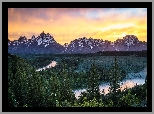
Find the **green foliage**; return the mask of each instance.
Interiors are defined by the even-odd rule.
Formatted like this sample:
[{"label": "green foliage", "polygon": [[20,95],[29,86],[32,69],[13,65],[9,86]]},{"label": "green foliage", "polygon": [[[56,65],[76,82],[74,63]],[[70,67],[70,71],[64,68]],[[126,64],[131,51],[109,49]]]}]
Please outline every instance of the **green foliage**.
[{"label": "green foliage", "polygon": [[106,104],[106,107],[114,107],[115,106],[112,100],[109,100],[108,104]]},{"label": "green foliage", "polygon": [[110,77],[109,75],[110,79],[110,90],[108,91],[115,93],[119,90],[120,86],[120,82],[122,78],[122,75],[121,70],[118,64],[116,57],[115,56],[115,60],[114,63],[109,72]]},{"label": "green foliage", "polygon": [[86,97],[90,100],[94,99],[95,97],[98,101],[100,99],[100,95],[99,84],[99,80],[100,76],[96,66],[93,64],[92,65],[88,74],[89,74],[88,79],[88,84],[87,82],[88,86],[88,90],[87,88],[88,96]]},{"label": "green foliage", "polygon": [[14,94],[14,93],[10,87],[8,89],[8,105],[11,107],[17,107],[18,105],[18,101],[17,103],[16,98]]},{"label": "green foliage", "polygon": [[78,102],[80,103],[74,103],[74,106],[72,107],[104,107],[104,105],[100,100],[98,101],[95,97],[91,100],[88,100],[86,96],[85,98],[84,96],[83,101],[82,103]]},{"label": "green foliage", "polygon": [[[41,66],[47,65],[50,61],[48,60],[52,58],[48,56],[48,59],[46,60],[43,58],[39,62],[39,57],[30,63],[40,62],[40,63],[34,67],[30,66],[33,64],[29,64],[23,59],[14,55],[9,55],[8,60],[8,103],[10,107],[138,107],[142,105],[146,98],[147,90],[147,77],[143,86],[135,86],[134,88],[124,91],[119,90],[119,81],[125,77],[125,72],[120,68],[116,59],[113,65],[110,69],[105,69],[95,64],[92,64],[89,70],[85,72],[80,71],[78,72],[74,72],[78,67],[79,63],[83,60],[78,58],[77,60],[73,59],[74,58],[69,59],[65,59],[59,62],[57,66],[53,68],[38,72],[35,71],[36,66]],[[106,95],[100,95],[99,90],[99,86],[100,82],[108,81],[111,80],[110,84],[111,86],[110,93]],[[79,88],[87,88],[87,92],[82,92],[79,99],[76,99],[73,90],[77,89]]]},{"label": "green foliage", "polygon": [[139,105],[140,103],[139,104],[139,99],[134,95],[132,95],[130,90],[129,89],[127,94],[122,96],[118,102],[117,107],[119,104],[119,107],[135,107]]},{"label": "green foliage", "polygon": [[28,104],[28,106],[36,106],[34,105],[40,106],[40,102],[42,97],[40,87],[41,89],[41,81],[40,76],[36,73],[32,67],[27,64],[24,60],[18,57],[14,56],[10,56],[8,64],[9,64],[8,71],[9,72],[8,77],[8,86],[10,87],[9,92],[9,96],[11,96],[10,100],[8,102],[13,105],[14,99],[15,99],[17,103],[17,107],[22,107],[26,104]]}]

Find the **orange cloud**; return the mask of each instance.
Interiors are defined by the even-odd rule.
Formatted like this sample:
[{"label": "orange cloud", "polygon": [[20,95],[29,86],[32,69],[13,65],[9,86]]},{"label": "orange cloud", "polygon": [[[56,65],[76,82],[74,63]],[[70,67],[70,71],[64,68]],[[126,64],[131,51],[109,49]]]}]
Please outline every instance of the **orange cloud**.
[{"label": "orange cloud", "polygon": [[122,11],[126,9],[117,9],[119,10],[113,9],[100,9],[102,8],[95,9],[91,8],[89,9],[79,8],[81,9],[75,8],[72,9],[68,8],[53,8],[41,9],[43,8],[35,9],[26,9],[24,8],[20,9],[12,8],[8,10],[8,17],[9,15],[8,24],[8,37],[10,40],[14,40],[19,38],[21,36],[26,36],[28,39],[32,37],[32,35],[38,36],[42,31],[45,31],[45,33],[50,33],[54,37],[57,42],[61,44],[68,43],[73,40],[80,37],[87,37],[98,38],[100,39],[113,41],[117,39],[117,38],[121,38],[125,36],[122,35],[131,34],[135,35],[140,39],[138,40],[147,41],[147,24],[146,9],[129,9],[125,11]]}]

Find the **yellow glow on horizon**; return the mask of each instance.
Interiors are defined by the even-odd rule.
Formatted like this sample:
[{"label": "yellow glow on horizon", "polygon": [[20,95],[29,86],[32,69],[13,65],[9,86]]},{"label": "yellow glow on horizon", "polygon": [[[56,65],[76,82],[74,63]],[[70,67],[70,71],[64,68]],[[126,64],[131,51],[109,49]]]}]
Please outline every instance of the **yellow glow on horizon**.
[{"label": "yellow glow on horizon", "polygon": [[[10,19],[8,22],[8,38],[11,40],[17,40],[20,36],[24,36],[28,39],[29,39],[34,35],[37,37],[43,31],[52,35],[57,42],[63,45],[65,43],[70,43],[72,40],[83,37],[87,37],[87,38],[91,37],[95,39],[101,39],[105,40],[114,41],[118,38],[122,39],[126,35],[135,35],[139,40],[143,41],[147,41],[147,17],[143,15],[141,19],[140,17],[133,15],[132,17],[126,18],[129,13],[127,15],[124,11],[124,13],[119,14],[115,14],[112,9],[110,13],[105,13],[105,10],[102,14],[102,10],[100,10],[96,16],[100,16],[99,17],[98,19],[93,19],[93,14],[91,14],[92,9],[87,10],[81,9],[78,11],[77,15],[82,15],[80,16],[76,16],[76,14],[68,14],[69,10],[65,9],[62,10],[58,9],[48,9],[45,11],[43,16],[38,13],[45,10],[39,8],[39,12],[34,12],[34,15],[28,15],[28,13],[22,12],[17,11],[14,9],[10,9],[9,11],[9,15]],[[88,18],[84,16],[89,13]],[[72,11],[73,11],[77,9],[72,9]],[[138,12],[140,13],[142,10]],[[24,15],[24,19],[23,17],[22,15]]]}]

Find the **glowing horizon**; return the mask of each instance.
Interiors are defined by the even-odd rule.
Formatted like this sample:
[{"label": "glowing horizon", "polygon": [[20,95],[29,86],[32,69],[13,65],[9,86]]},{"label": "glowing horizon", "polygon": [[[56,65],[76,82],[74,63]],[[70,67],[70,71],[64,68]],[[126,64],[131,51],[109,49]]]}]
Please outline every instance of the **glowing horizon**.
[{"label": "glowing horizon", "polygon": [[127,35],[134,35],[141,41],[147,41],[147,9],[145,8],[9,8],[8,11],[8,37],[10,41],[19,39],[20,36],[24,36],[28,39],[30,39],[34,34],[36,38],[41,33],[43,32],[51,34],[57,42],[63,45],[65,43],[70,43],[72,40],[85,37],[88,38],[101,39],[105,40],[114,41],[119,38],[121,39]]}]

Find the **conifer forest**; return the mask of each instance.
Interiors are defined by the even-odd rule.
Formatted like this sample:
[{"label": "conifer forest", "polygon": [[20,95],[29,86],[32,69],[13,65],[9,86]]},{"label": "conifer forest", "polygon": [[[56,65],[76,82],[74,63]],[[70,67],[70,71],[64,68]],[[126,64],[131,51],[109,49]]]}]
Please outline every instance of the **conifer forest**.
[{"label": "conifer forest", "polygon": [[[59,54],[18,54],[14,55],[8,53],[8,103],[10,107],[147,107],[147,76],[146,71],[147,59],[146,57],[126,56],[104,56],[96,54],[90,56],[85,54],[78,55],[78,54],[63,55]],[[142,79],[143,83],[139,84],[137,82],[133,85],[130,81],[124,84],[124,80],[132,80],[134,79]],[[80,92],[79,90],[85,90]],[[100,86],[104,84],[105,86]],[[144,71],[146,72],[139,72]]]}]

